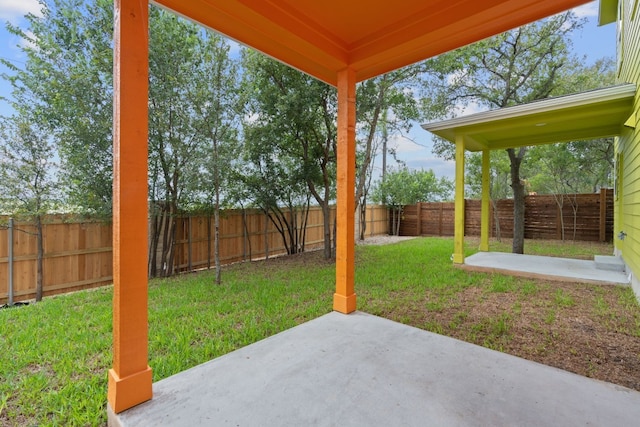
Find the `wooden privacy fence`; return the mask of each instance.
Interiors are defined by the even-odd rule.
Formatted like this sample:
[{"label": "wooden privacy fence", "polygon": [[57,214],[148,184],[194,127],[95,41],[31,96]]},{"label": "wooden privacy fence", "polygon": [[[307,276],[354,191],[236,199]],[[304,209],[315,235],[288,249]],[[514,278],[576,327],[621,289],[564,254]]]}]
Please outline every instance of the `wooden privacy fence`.
[{"label": "wooden privacy fence", "polygon": [[[256,210],[228,210],[221,216],[220,227],[220,260],[224,264],[253,259],[258,259],[287,254],[279,232],[265,214]],[[177,218],[175,249],[175,267],[177,271],[190,271],[194,269],[207,268],[213,265],[213,216],[186,216]],[[305,251],[322,248],[324,243],[324,231],[321,207],[311,207],[307,221]],[[367,235],[387,234],[387,211],[385,206],[367,206]],[[335,207],[331,207],[331,226],[335,220]],[[358,231],[358,222],[356,218],[356,235]]]},{"label": "wooden privacy fence", "polygon": [[[47,217],[43,226],[45,255],[43,265],[43,280],[45,296],[112,283],[112,228],[110,223],[100,222],[70,222],[54,217]],[[36,245],[35,226],[17,222],[13,231],[13,287],[15,300],[25,300],[35,296],[36,273]],[[0,230],[0,302],[5,302],[8,298],[8,274],[9,270],[8,247],[8,230],[4,228]]]},{"label": "wooden privacy fence", "polygon": [[[43,287],[45,296],[104,285],[112,283],[112,226],[110,222],[85,221],[51,216],[45,219],[43,232],[44,240]],[[285,250],[279,233],[263,213],[253,210],[228,210],[222,215],[220,223],[220,256],[223,264],[284,254]],[[176,218],[175,263],[176,271],[188,271],[213,265],[213,217],[203,216],[185,216]],[[13,301],[25,300],[35,297],[36,267],[36,239],[34,226],[16,222],[13,233]],[[309,214],[306,241],[306,251],[323,246],[322,212],[319,207],[311,207]],[[3,227],[0,231],[0,304],[8,301],[8,247],[8,230]],[[367,235],[385,234],[387,230],[387,209],[383,206],[367,206]],[[335,207],[332,211],[332,225],[335,215]]]},{"label": "wooden privacy fence", "polygon": [[[610,242],[613,238],[613,189],[602,189],[600,193],[590,194],[544,195],[530,195],[525,197],[525,238],[538,239],[562,239],[569,240]],[[411,236],[423,235],[454,236],[455,207],[453,202],[448,203],[421,203],[405,207],[400,226],[400,235]],[[506,238],[513,238],[513,199],[497,200],[490,208],[490,234],[493,238],[499,235]],[[465,236],[480,236],[481,201],[477,200],[465,200]]]}]

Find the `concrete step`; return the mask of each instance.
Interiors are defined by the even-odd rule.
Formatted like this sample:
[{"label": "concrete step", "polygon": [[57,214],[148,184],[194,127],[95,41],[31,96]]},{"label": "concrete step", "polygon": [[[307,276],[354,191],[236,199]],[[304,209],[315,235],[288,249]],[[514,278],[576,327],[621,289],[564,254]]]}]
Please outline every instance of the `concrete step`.
[{"label": "concrete step", "polygon": [[621,258],[616,256],[609,256],[595,255],[594,259],[597,269],[610,271],[614,271],[625,272],[625,265]]}]

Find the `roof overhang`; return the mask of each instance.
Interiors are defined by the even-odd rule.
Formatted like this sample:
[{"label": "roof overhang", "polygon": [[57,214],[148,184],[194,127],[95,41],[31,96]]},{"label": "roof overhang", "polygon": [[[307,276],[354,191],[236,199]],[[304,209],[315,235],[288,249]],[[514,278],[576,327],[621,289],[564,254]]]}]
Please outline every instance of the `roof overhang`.
[{"label": "roof overhang", "polygon": [[424,129],[454,143],[459,136],[464,137],[465,148],[470,151],[495,150],[578,140],[594,139],[619,135],[625,122],[632,112],[636,86],[632,84],[623,84],[602,89],[542,100],[530,103],[422,125]]},{"label": "roof overhang", "polygon": [[598,25],[601,26],[611,23],[615,22],[617,20],[618,8],[618,0],[600,0],[599,6]]},{"label": "roof overhang", "polygon": [[505,31],[555,14],[588,2],[588,0],[346,0],[155,0],[153,2],[292,66],[332,85],[336,85],[338,72],[348,67],[354,69],[358,82],[457,48]]}]

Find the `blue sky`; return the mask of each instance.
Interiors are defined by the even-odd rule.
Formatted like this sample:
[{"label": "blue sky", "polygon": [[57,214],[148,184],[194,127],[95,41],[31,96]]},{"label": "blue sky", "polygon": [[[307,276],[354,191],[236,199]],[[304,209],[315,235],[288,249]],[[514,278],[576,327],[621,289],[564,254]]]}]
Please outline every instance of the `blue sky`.
[{"label": "blue sky", "polygon": [[[584,57],[587,63],[592,63],[596,60],[606,56],[615,57],[615,49],[616,27],[612,24],[602,27],[597,26],[598,1],[594,1],[576,9],[577,15],[586,17],[588,21],[582,30],[574,34],[573,41],[574,52],[580,57]],[[448,162],[434,156],[431,152],[431,138],[429,134],[420,128],[417,122],[406,137],[395,135],[391,138],[390,147],[395,148],[398,154],[398,158],[404,161],[411,168],[433,169],[437,176],[446,176],[453,179],[454,173],[454,167],[453,162]],[[0,0],[0,22],[10,22],[15,25],[24,25],[25,21],[21,18],[27,13],[39,14],[40,5],[37,0]],[[11,61],[16,65],[21,67],[24,63],[24,59],[18,46],[20,40],[6,31],[3,24],[0,29],[0,57]],[[0,96],[10,96],[10,87],[5,81],[0,79]],[[11,111],[6,102],[0,100],[0,114],[7,114]],[[473,109],[467,109],[463,114],[474,113]],[[0,65],[0,72],[6,72],[6,68]],[[381,163],[379,155],[376,162],[378,168]]]}]

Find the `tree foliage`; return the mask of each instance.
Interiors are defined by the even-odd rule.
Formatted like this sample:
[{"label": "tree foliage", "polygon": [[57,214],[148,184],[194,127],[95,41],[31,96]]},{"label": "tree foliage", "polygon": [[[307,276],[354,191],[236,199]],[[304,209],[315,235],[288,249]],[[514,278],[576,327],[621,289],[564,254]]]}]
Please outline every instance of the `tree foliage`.
[{"label": "tree foliage", "polygon": [[438,179],[432,170],[410,170],[406,167],[392,171],[386,175],[385,179],[377,181],[372,194],[372,198],[375,202],[383,204],[390,208],[394,218],[392,234],[398,234],[402,210],[404,206],[414,204],[420,202],[429,202],[445,200],[451,196],[453,188],[453,183],[445,177]]},{"label": "tree foliage", "polygon": [[7,24],[7,29],[24,41],[19,46],[27,60],[25,67],[19,68],[7,61],[2,60],[12,73],[2,76],[13,85],[12,101],[13,110],[31,109],[39,127],[53,138],[60,157],[60,177],[65,187],[66,204],[70,209],[95,215],[110,216],[112,197],[112,62],[113,3],[107,0],[48,0],[42,2],[42,16],[27,15],[28,29],[23,29]]},{"label": "tree foliage", "polygon": [[[249,161],[248,172],[265,173],[265,163],[278,163],[277,168],[282,171],[274,176],[285,181],[290,179],[303,184],[310,195],[321,208],[323,215],[324,257],[330,259],[332,255],[332,235],[330,205],[335,198],[335,180],[337,135],[336,126],[337,106],[335,89],[309,76],[256,52],[247,50],[243,56],[245,92],[248,96],[244,133],[247,152],[253,154],[245,158]],[[296,199],[307,200],[303,194],[289,193],[284,205],[292,209]],[[270,188],[283,188],[282,181],[263,181],[261,191]],[[274,211],[274,206],[262,205],[265,211]],[[278,200],[274,198],[270,201],[277,204]],[[254,193],[253,200],[259,199]],[[256,158],[255,153],[262,153]]]},{"label": "tree foliage", "polygon": [[32,222],[36,230],[37,247],[36,272],[36,301],[41,301],[43,294],[43,260],[44,254],[42,217],[51,211],[55,203],[55,178],[52,172],[56,169],[53,160],[53,147],[47,138],[45,133],[24,111],[9,118],[3,118],[0,125],[0,210],[4,214],[9,214]]},{"label": "tree foliage", "polygon": [[229,174],[236,144],[237,101],[236,64],[230,60],[228,44],[218,35],[206,31],[194,24],[159,8],[150,8],[149,95],[149,164],[150,198],[154,203],[152,210],[153,220],[149,262],[150,276],[173,274],[176,223],[175,216],[194,206],[209,206],[214,211],[215,219],[214,243],[217,272],[216,281],[220,283],[217,232],[219,223],[220,191]]},{"label": "tree foliage", "polygon": [[[526,103],[560,93],[561,71],[569,61],[569,34],[583,23],[571,12],[567,12],[513,30],[447,54],[457,58],[461,66],[457,73],[449,74],[445,80],[449,85],[439,87],[453,105],[471,102],[490,108],[501,108]],[[528,151],[527,147],[506,149],[510,166],[510,183],[514,199],[514,228],[513,253],[522,253],[524,248],[524,205],[525,187],[521,177],[521,170],[525,156]],[[434,151],[442,155],[451,156],[451,146],[440,141],[436,143]]]}]

